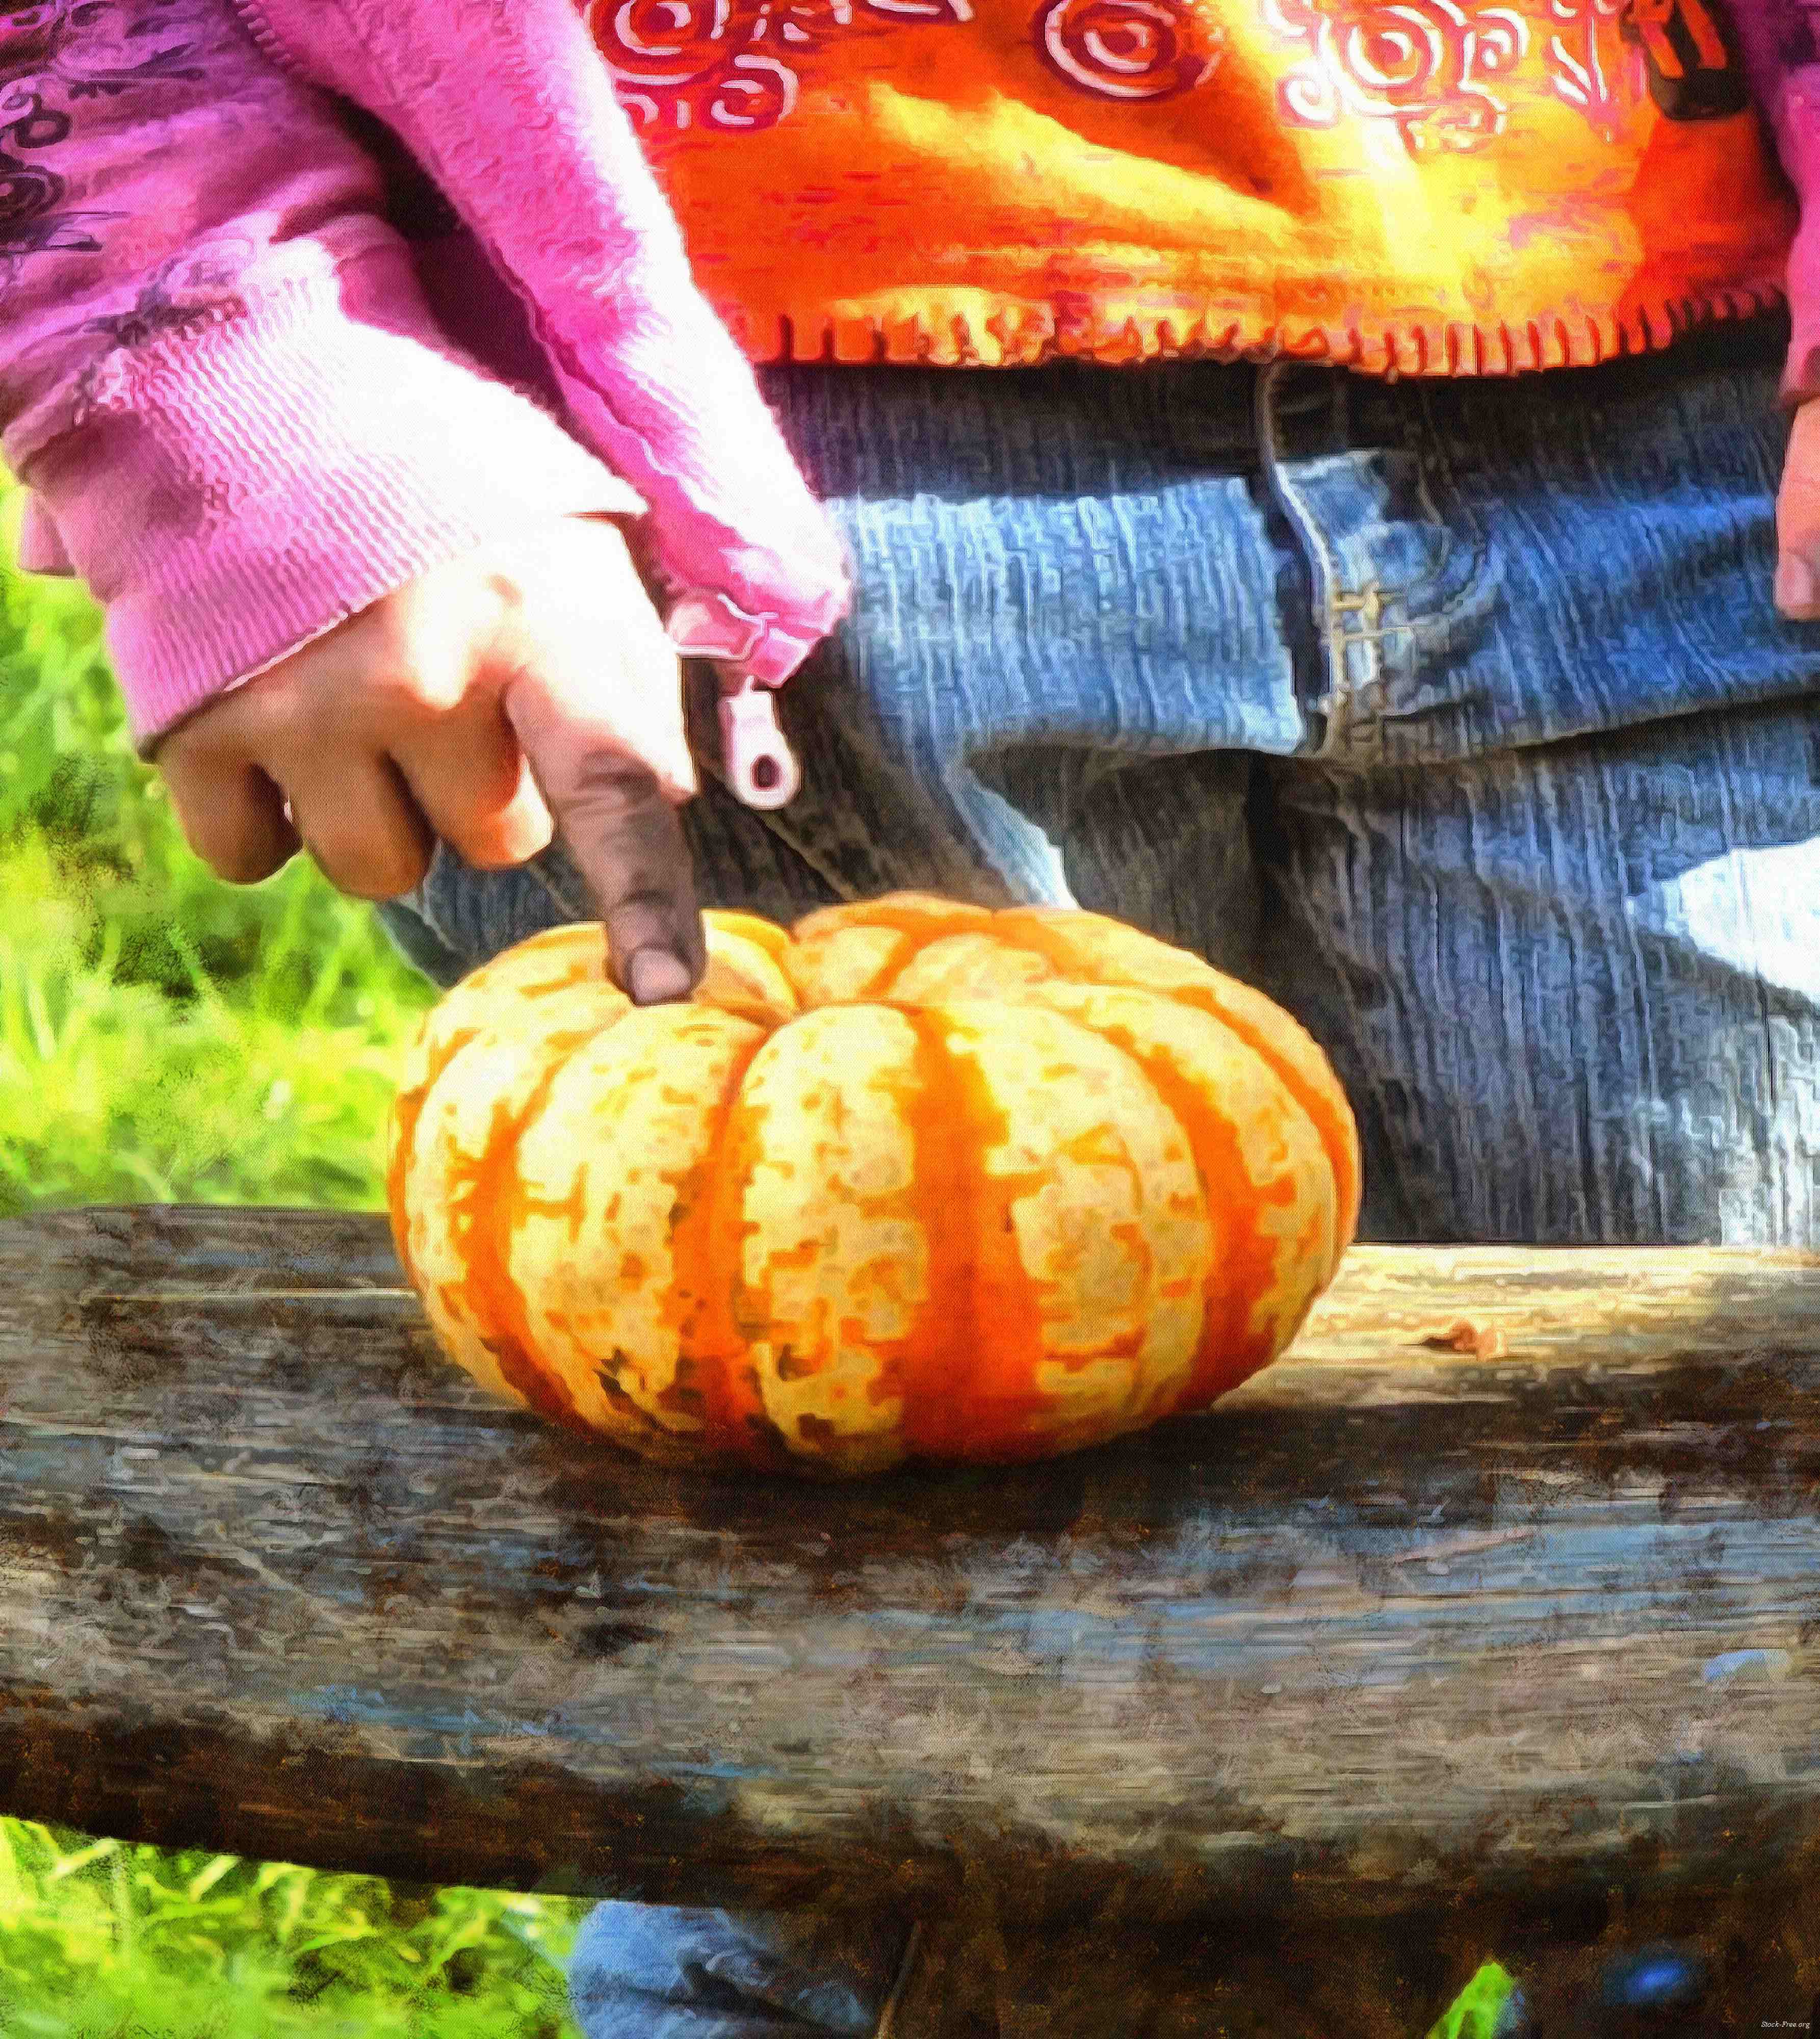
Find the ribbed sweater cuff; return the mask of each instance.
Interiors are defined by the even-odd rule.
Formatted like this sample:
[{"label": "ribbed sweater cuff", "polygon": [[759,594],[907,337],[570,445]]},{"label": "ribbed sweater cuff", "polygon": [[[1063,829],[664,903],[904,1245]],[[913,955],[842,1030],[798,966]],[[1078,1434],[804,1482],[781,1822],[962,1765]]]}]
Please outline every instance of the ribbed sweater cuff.
[{"label": "ribbed sweater cuff", "polygon": [[33,452],[21,477],[44,496],[72,562],[106,609],[107,642],[141,754],[195,709],[435,565],[568,514],[642,512],[643,499],[533,402],[450,349],[428,324],[401,258],[385,249],[344,264],[332,281],[292,283],[213,324],[106,358],[68,428]]}]

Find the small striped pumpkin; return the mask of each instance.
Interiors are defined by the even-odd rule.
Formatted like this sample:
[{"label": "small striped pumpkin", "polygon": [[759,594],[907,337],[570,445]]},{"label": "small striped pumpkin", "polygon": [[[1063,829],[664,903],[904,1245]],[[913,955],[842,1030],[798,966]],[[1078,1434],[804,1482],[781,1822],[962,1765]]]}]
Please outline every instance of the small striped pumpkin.
[{"label": "small striped pumpkin", "polygon": [[397,1247],[444,1350],[477,1380],[557,1419],[667,1463],[857,1477],[914,1459],[1008,1463],[1066,1452],[1205,1406],[1275,1357],[1294,1334],[1354,1235],[1361,1185],[1355,1128],[1344,1096],[1320,1049],[1267,997],[1117,921],[1072,909],[982,909],[912,894],[814,913],[788,931],[750,914],[709,913],[708,975],[691,1001],[639,1010],[605,978],[602,929],[588,922],[541,933],[472,972],[427,1015],[395,1101],[388,1198]]}]

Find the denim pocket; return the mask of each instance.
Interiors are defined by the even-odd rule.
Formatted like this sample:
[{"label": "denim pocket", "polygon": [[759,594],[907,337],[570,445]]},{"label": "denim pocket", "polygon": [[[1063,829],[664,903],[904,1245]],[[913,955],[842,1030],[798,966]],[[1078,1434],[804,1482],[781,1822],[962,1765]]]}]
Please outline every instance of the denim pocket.
[{"label": "denim pocket", "polygon": [[1339,761],[1444,765],[1495,750],[1812,693],[1820,673],[1820,632],[1783,621],[1773,606],[1775,496],[1787,430],[1776,393],[1784,328],[1773,318],[1716,332],[1631,362],[1537,376],[1376,384],[1348,377],[1343,443],[1282,435],[1272,479],[1310,554],[1325,689],[1317,754]]},{"label": "denim pocket", "polygon": [[1820,681],[1820,630],[1784,621],[1773,606],[1776,496],[1788,433],[1777,387],[1786,328],[1771,318],[1699,336],[1659,354],[1570,374],[1525,378],[1501,391],[1488,384],[1423,389],[1419,421],[1437,503],[1450,523],[1482,532],[1499,605],[1472,630],[1453,627],[1438,647],[1447,663],[1428,682],[1452,707],[1430,731],[1442,758],[1621,729],[1663,719],[1812,695]]}]

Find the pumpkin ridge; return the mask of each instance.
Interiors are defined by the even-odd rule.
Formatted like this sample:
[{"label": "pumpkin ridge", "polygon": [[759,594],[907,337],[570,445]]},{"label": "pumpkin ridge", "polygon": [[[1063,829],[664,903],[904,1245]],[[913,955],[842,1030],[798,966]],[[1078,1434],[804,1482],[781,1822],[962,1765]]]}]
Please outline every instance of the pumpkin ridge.
[{"label": "pumpkin ridge", "polygon": [[819,939],[832,939],[846,930],[881,930],[895,934],[899,939],[885,962],[846,995],[851,1001],[890,1002],[890,989],[926,946],[966,928],[983,932],[989,929],[994,910],[921,894],[899,891],[868,902],[819,909],[796,921],[791,931],[792,943],[807,948]]},{"label": "pumpkin ridge", "polygon": [[1311,1121],[1326,1154],[1334,1185],[1336,1214],[1333,1257],[1326,1271],[1329,1279],[1355,1237],[1360,1206],[1362,1184],[1351,1112],[1341,1092],[1323,1094],[1268,1037],[1241,1016],[1218,1008],[1211,994],[1190,985],[1163,993],[1179,1004],[1219,1020],[1266,1062],[1285,1091]]},{"label": "pumpkin ridge", "polygon": [[[1336,1079],[1330,1086],[1320,1086],[1250,1020],[1223,1006],[1211,988],[1191,983],[1145,984],[1120,973],[1115,981],[1173,1001],[1217,1020],[1264,1060],[1279,1080],[1313,1122],[1334,1177],[1336,1204],[1334,1269],[1355,1236],[1362,1187],[1354,1122],[1350,1106]],[[1001,917],[1014,921],[1005,932],[1019,945],[1035,949],[1065,978],[1082,981],[1081,956],[1026,908],[1002,909]],[[1210,971],[1214,968],[1190,951],[1180,950],[1180,955]],[[1277,1008],[1283,1020],[1306,1032],[1285,1008]],[[1307,1037],[1324,1060],[1324,1050]]]},{"label": "pumpkin ridge", "polygon": [[814,909],[793,923],[792,939],[806,940],[849,927],[882,927],[913,936],[933,921],[943,922],[940,932],[952,932],[958,924],[980,928],[990,923],[996,909],[928,894],[901,890],[868,901]]},{"label": "pumpkin ridge", "polygon": [[516,1160],[525,1193],[509,1214],[504,1241],[507,1269],[524,1300],[541,1366],[562,1383],[583,1418],[605,1428],[609,1410],[663,1449],[697,1450],[703,1432],[702,1402],[680,1360],[682,1322],[697,1289],[670,1264],[677,1215],[699,1195],[698,1168],[715,1122],[706,1107],[724,1095],[730,1074],[763,1037],[753,1021],[699,1001],[625,1012],[566,1060],[545,1101],[519,1135]]},{"label": "pumpkin ridge", "polygon": [[946,1457],[968,1431],[967,1413],[956,1406],[950,1357],[958,1342],[978,1348],[978,1274],[976,1251],[983,1202],[984,1146],[967,1114],[947,1105],[959,1080],[955,1054],[939,1011],[883,1001],[903,1017],[914,1037],[911,1085],[901,1105],[912,1141],[913,1179],[937,1217],[925,1223],[928,1293],[902,1344],[903,1445],[909,1456]]},{"label": "pumpkin ridge", "polygon": [[853,993],[857,1002],[890,1002],[890,989],[902,977],[921,950],[914,936],[908,930],[898,929],[899,941],[890,958]]},{"label": "pumpkin ridge", "polygon": [[[1215,1187],[1222,1177],[1235,1179],[1255,1192],[1237,1126],[1218,1102],[1184,1073],[1165,1042],[1143,1043],[1118,1021],[1070,1015],[1134,1063],[1180,1128],[1194,1161],[1213,1236],[1213,1251],[1203,1284],[1204,1322],[1187,1378],[1173,1399],[1155,1415],[1194,1413],[1267,1365],[1281,1348],[1267,1332],[1252,1331],[1250,1322],[1260,1300],[1275,1287],[1278,1275],[1276,1244],[1254,1217],[1241,1227],[1234,1219],[1258,1204],[1256,1194],[1233,1199],[1218,1197]],[[1243,1047],[1251,1048],[1222,1018],[1199,1012]],[[1285,1086],[1285,1094],[1318,1137],[1318,1127]],[[1166,1000],[1166,995],[1132,986],[1140,996]],[[1256,1057],[1275,1076],[1263,1056]]]},{"label": "pumpkin ridge", "polygon": [[736,909],[711,908],[704,910],[703,919],[709,925],[754,944],[781,965],[792,940],[790,932],[776,922],[758,914]]},{"label": "pumpkin ridge", "polygon": [[[932,1197],[932,1321],[942,1286],[935,1248],[944,1241],[963,1259],[965,1307],[955,1308],[948,1327],[934,1326],[937,1359],[923,1368],[906,1367],[906,1407],[925,1420],[906,1426],[914,1448],[931,1456],[1013,1463],[1043,1454],[1048,1445],[1042,1425],[1054,1413],[1051,1399],[1036,1384],[1037,1371],[1049,1358],[1040,1285],[1024,1259],[1011,1213],[1020,1198],[1040,1189],[1049,1179],[1047,1165],[1013,1175],[994,1175],[987,1164],[993,1148],[1010,1142],[1013,1128],[981,1061],[958,1046],[953,1035],[970,1023],[948,1008],[893,1002],[929,1046],[914,1131],[921,1154],[925,1126],[932,1129],[932,1144],[952,1147],[947,1168],[957,1190],[952,1205]],[[966,1351],[973,1367],[961,1394],[953,1386],[953,1354]]]},{"label": "pumpkin ridge", "polygon": [[594,1434],[579,1416],[566,1385],[540,1367],[522,1295],[510,1274],[504,1243],[511,1230],[505,1220],[515,1198],[523,1192],[517,1165],[517,1145],[523,1130],[544,1105],[561,1069],[595,1037],[591,1032],[570,1039],[566,1047],[548,1042],[554,1050],[525,1103],[518,1111],[496,1111],[481,1154],[465,1171],[472,1203],[459,1244],[467,1263],[469,1282],[481,1296],[487,1327],[481,1338],[499,1365],[501,1375],[530,1407],[551,1419]]},{"label": "pumpkin ridge", "polygon": [[[408,1053],[425,1055],[422,1071],[416,1082],[401,1088],[394,1094],[385,1190],[396,1251],[409,1279],[416,1283],[416,1269],[408,1247],[408,1217],[410,1175],[420,1158],[416,1150],[416,1131],[438,1084],[463,1049],[498,1028],[499,1011],[490,1001],[499,995],[477,986],[477,981],[503,956],[476,970],[450,991],[446,1001],[424,1014]],[[605,985],[604,969],[575,970],[572,967],[559,975],[531,981],[515,994],[522,998],[549,997],[591,983]],[[534,936],[524,947],[536,950],[559,946],[571,947],[587,924],[573,924]],[[616,1003],[604,1004],[598,1028],[611,1027],[633,1008],[615,991]],[[471,1004],[472,1016],[454,1024],[449,1016]]]},{"label": "pumpkin ridge", "polygon": [[921,915],[882,916],[873,924],[893,928],[901,938],[891,956],[858,994],[864,998],[891,1002],[893,989],[926,950],[956,934],[966,932],[991,933],[990,918],[982,923],[969,912],[957,913],[951,922],[937,922]]},{"label": "pumpkin ridge", "polygon": [[548,928],[467,970],[439,1003],[422,1016],[408,1048],[405,1073],[412,1074],[412,1062],[423,1057],[412,1083],[401,1084],[393,1095],[385,1179],[386,1195],[394,1247],[408,1279],[418,1286],[417,1269],[409,1251],[409,1175],[416,1161],[416,1131],[434,1089],[455,1056],[498,1021],[497,1001],[505,984],[511,985],[513,1001],[541,1000],[585,983],[606,984],[606,943],[599,922],[576,921]]},{"label": "pumpkin ridge", "polygon": [[[395,1250],[408,1279],[415,1284],[416,1275],[409,1251],[408,1232],[408,1181],[416,1157],[416,1133],[432,1090],[456,1054],[484,1030],[479,1020],[454,1032],[430,1059],[423,1079],[407,1090],[401,1090],[394,1095],[385,1189]],[[429,1015],[420,1024],[427,1027]]]},{"label": "pumpkin ridge", "polygon": [[930,1232],[926,1189],[919,1185],[913,1112],[929,1058],[908,1015],[893,1005],[841,1000],[803,1015],[750,1069],[742,1095],[758,1112],[764,1136],[739,1171],[747,1187],[739,1313],[750,1333],[754,1378],[777,1435],[797,1467],[839,1478],[881,1471],[903,1459],[904,1354],[929,1303]]},{"label": "pumpkin ridge", "polygon": [[712,1451],[767,1466],[788,1455],[769,1441],[769,1426],[750,1357],[750,1342],[739,1326],[736,1297],[742,1276],[747,1173],[737,1163],[758,1137],[743,1089],[750,1066],[781,1028],[762,1033],[731,1064],[722,1097],[709,1108],[713,1122],[697,1163],[680,1186],[670,1241],[673,1268],[701,1270],[694,1306],[678,1325],[678,1369],[703,1385],[704,1439]]},{"label": "pumpkin ridge", "polygon": [[[1162,1190],[1171,1168],[1180,1170],[1179,1187],[1195,1198],[1188,1227],[1200,1242],[1195,1265],[1212,1267],[1221,1243],[1214,1208],[1203,1186],[1192,1139],[1142,1061],[1077,1009],[1070,994],[1126,996],[1124,989],[1050,982],[1031,987],[1024,1003],[1058,1031],[1055,1047],[1079,1064],[1066,1073],[1085,1081],[1085,1095],[1105,1097],[1101,1080],[1109,1062],[1153,1120],[1147,1135],[1118,1107],[1112,1118],[1066,1134],[1050,1127],[1046,1159],[1020,1179],[1005,1176],[1005,1224],[1024,1197],[1061,1186],[1058,1163],[1092,1161],[1114,1165],[1131,1186],[1131,1202],[1122,1217],[1100,1209],[1099,1229],[1123,1247],[1146,1300],[1125,1329],[1104,1328],[1095,1342],[1067,1351],[1052,1342],[1051,1323],[1067,1321],[1045,1313],[1044,1285],[1032,1274],[1039,1308],[1029,1356],[1033,1424],[1010,1439],[998,1458],[1025,1460],[1117,1436],[1155,1419],[1160,1399],[1189,1376],[1206,1314],[1206,1279],[1184,1281],[1170,1271],[1181,1268],[1183,1207]],[[1117,1398],[1099,1402],[1099,1413],[1085,1418],[1059,1406],[1048,1383],[1058,1368],[1073,1377],[1109,1362],[1121,1362],[1127,1369]],[[1191,1328],[1170,1326],[1171,1306],[1191,1297]],[[1153,1144],[1157,1173],[1146,1167],[1145,1152]],[[975,1005],[982,1016],[1000,1001],[988,997]],[[1023,1265],[1023,1233],[1020,1228],[1018,1257]]]}]

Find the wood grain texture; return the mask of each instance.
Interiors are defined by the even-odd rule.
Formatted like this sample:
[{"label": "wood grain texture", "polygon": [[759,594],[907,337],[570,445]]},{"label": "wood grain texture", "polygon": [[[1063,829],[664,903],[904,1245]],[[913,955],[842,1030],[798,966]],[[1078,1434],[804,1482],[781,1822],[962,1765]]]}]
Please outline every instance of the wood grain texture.
[{"label": "wood grain texture", "polygon": [[[1205,1415],[1043,1468],[901,1474],[847,1490],[663,1471],[498,1407],[439,1357],[378,1217],[153,1206],[59,1213],[0,1225],[0,1809],[107,1832],[416,1878],[705,1901],[798,1901],[833,1881],[853,1900],[929,1904],[984,1880],[1004,1916],[1386,1912],[1437,1900],[1782,1875],[1820,1830],[1820,1259],[1734,1251],[1358,1248],[1288,1357]],[[1431,1345],[1466,1319],[1490,1357]]]}]

